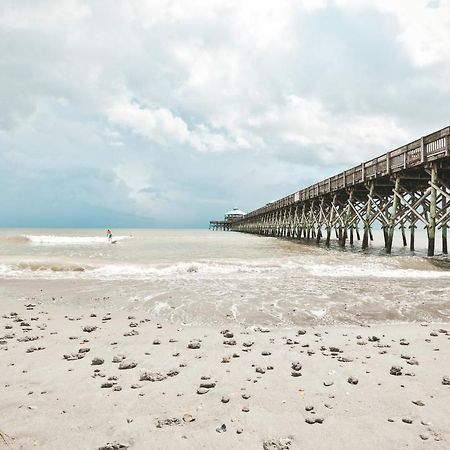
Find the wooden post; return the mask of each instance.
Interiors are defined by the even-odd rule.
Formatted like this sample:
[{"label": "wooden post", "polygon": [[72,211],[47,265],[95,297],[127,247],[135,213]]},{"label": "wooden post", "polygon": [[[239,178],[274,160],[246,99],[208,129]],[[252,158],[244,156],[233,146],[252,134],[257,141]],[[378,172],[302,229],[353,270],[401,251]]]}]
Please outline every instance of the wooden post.
[{"label": "wooden post", "polygon": [[391,253],[392,249],[393,238],[395,230],[395,224],[397,215],[398,197],[395,193],[398,192],[400,185],[400,177],[396,177],[395,182],[393,194],[394,195],[393,200],[393,204],[390,218],[390,222],[388,232],[386,249],[386,253],[389,254]]},{"label": "wooden post", "polygon": [[330,245],[331,233],[332,223],[334,215],[334,208],[336,200],[336,195],[333,196],[331,211],[330,209],[330,213],[329,222],[327,225],[327,231],[326,242],[326,246],[328,246]]},{"label": "wooden post", "polygon": [[354,243],[354,237],[353,232],[354,226],[352,225],[351,224],[349,232],[350,236],[350,245],[353,245]]},{"label": "wooden post", "polygon": [[410,227],[410,251],[414,251],[415,249],[415,229],[416,227],[414,222]]},{"label": "wooden post", "polygon": [[362,247],[363,250],[368,248],[368,243],[370,231],[370,226],[371,204],[371,198],[373,194],[374,188],[374,183],[372,182],[371,181],[370,185],[367,204],[366,210],[366,214],[364,222],[364,234],[363,238]]},{"label": "wooden post", "polygon": [[405,231],[404,223],[402,220],[401,227],[401,231],[402,235],[403,245],[405,248],[407,245],[407,241]]},{"label": "wooden post", "polygon": [[[435,246],[435,239],[436,217],[436,205],[437,193],[436,189],[432,184],[431,189],[430,205],[428,223],[428,256],[434,256]],[[437,169],[434,163],[431,168],[431,182],[436,185],[437,179]]]},{"label": "wooden post", "polygon": [[[353,188],[349,193],[349,198],[348,196],[347,202],[343,227],[344,227],[343,232],[341,236],[341,246],[344,247],[346,242],[347,236],[348,223],[350,212],[350,203],[352,202],[353,198]],[[350,244],[352,244],[353,239],[352,238]],[[353,229],[351,232],[352,233]]]},{"label": "wooden post", "polygon": [[[447,221],[445,221],[442,225],[442,253],[444,254],[448,254],[447,237],[447,231],[448,227],[447,225]],[[445,215],[447,211],[447,197],[444,195],[442,195],[442,214]],[[446,191],[446,187],[442,185],[442,189],[445,193]]]}]

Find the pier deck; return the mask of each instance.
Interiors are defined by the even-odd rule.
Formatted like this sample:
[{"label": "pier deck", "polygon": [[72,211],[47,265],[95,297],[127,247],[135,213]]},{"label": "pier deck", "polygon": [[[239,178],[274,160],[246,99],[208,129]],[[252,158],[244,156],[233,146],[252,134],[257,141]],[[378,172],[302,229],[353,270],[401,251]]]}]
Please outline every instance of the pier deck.
[{"label": "pier deck", "polygon": [[442,237],[442,253],[447,254],[447,233],[450,211],[447,207],[450,200],[450,127],[446,127],[327,179],[252,211],[231,224],[231,230],[270,236],[288,237],[302,239],[315,239],[318,243],[322,238],[329,245],[333,230],[342,247],[348,241],[353,245],[355,236],[360,241],[360,229],[362,236],[362,249],[367,248],[372,235],[371,228],[378,221],[383,229],[386,252],[390,254],[395,230],[402,230],[403,245],[407,246],[406,229],[410,231],[410,249],[414,250],[415,229],[422,225],[428,232],[428,256],[434,256],[436,232],[440,229]]}]

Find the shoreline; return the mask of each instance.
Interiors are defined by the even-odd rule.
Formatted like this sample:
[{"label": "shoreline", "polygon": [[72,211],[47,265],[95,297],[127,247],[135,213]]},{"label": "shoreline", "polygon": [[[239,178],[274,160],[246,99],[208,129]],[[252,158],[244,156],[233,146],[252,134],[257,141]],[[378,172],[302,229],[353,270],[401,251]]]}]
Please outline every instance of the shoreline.
[{"label": "shoreline", "polygon": [[[110,305],[93,305],[80,308],[67,305],[49,305],[25,299],[17,300],[3,297],[0,308],[1,343],[0,401],[3,409],[0,431],[11,437],[12,448],[79,449],[100,449],[108,443],[122,444],[131,449],[226,448],[271,449],[324,448],[420,448],[424,445],[447,449],[450,436],[450,385],[442,384],[450,375],[447,364],[450,359],[450,322],[421,325],[417,323],[356,325],[328,325],[254,328],[231,323],[219,327],[169,323],[142,311],[117,310]],[[401,376],[390,375],[393,366],[401,366]]]}]

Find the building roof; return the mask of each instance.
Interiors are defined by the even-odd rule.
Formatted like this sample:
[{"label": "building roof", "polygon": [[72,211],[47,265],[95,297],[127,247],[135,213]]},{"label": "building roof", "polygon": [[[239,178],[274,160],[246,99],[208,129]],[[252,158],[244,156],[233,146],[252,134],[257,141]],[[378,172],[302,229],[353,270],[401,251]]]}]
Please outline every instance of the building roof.
[{"label": "building roof", "polygon": [[245,215],[246,213],[236,208],[234,208],[234,209],[224,214],[227,216],[230,215]]}]

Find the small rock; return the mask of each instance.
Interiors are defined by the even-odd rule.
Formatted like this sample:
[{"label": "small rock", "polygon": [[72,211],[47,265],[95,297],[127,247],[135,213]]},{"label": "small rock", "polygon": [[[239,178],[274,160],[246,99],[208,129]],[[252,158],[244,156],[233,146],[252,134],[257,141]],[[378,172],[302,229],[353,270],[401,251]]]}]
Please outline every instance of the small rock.
[{"label": "small rock", "polygon": [[137,365],[137,363],[133,361],[122,361],[119,365],[118,369],[119,368],[121,370],[132,369],[136,367]]},{"label": "small rock", "polygon": [[277,439],[265,440],[263,443],[263,450],[289,450],[293,441],[289,438],[283,438],[281,439]]},{"label": "small rock", "polygon": [[347,381],[348,381],[349,384],[357,385],[359,381],[356,377],[350,376]]},{"label": "small rock", "polygon": [[166,380],[167,376],[158,372],[151,372],[143,371],[140,375],[140,381],[149,381],[154,382]]},{"label": "small rock", "polygon": [[226,432],[227,430],[227,428],[225,424],[223,424],[221,425],[217,427],[216,426],[216,431],[220,433]]},{"label": "small rock", "polygon": [[92,359],[91,365],[102,365],[104,363],[104,359],[102,358],[96,357]]},{"label": "small rock", "polygon": [[197,394],[201,395],[205,394],[209,392],[209,389],[200,387],[200,388],[197,389]]},{"label": "small rock", "polygon": [[159,419],[157,420],[156,425],[157,428],[161,428],[167,426],[179,425],[182,423],[181,419],[177,418],[178,417],[172,417],[174,418]]},{"label": "small rock", "polygon": [[116,442],[112,443],[108,443],[103,446],[98,448],[98,450],[125,450],[129,448],[129,446],[128,445]]},{"label": "small rock", "polygon": [[184,414],[183,416],[183,420],[185,423],[189,423],[195,421],[195,417],[194,417],[190,414]]},{"label": "small rock", "polygon": [[200,349],[201,346],[200,342],[194,341],[195,342],[190,342],[187,347],[190,349]]},{"label": "small rock", "polygon": [[402,367],[400,366],[392,366],[390,370],[390,374],[395,376],[399,376],[402,375]]},{"label": "small rock", "polygon": [[408,424],[412,424],[413,420],[410,418],[402,418],[402,422]]},{"label": "small rock", "polygon": [[225,404],[229,402],[230,400],[231,399],[227,396],[222,396],[221,402]]},{"label": "small rock", "polygon": [[97,326],[84,326],[83,329],[84,332],[86,332],[90,333],[96,330],[97,328]]},{"label": "small rock", "polygon": [[123,361],[126,357],[123,355],[117,355],[113,357],[112,362],[115,363],[119,363]]},{"label": "small rock", "polygon": [[448,376],[443,376],[442,381],[442,385],[450,385],[450,377]]}]

